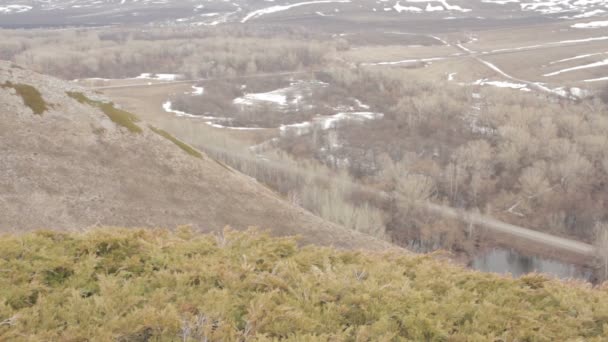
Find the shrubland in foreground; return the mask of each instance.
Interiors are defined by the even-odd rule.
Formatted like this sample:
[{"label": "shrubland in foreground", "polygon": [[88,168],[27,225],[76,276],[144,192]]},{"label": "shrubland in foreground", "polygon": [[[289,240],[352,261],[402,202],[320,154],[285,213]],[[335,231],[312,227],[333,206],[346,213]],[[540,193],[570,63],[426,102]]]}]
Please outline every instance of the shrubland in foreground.
[{"label": "shrubland in foreground", "polygon": [[608,289],[554,280],[535,274],[513,279],[466,270],[431,256],[415,256],[396,252],[370,253],[309,246],[300,248],[291,238],[274,238],[251,231],[246,233],[226,232],[222,236],[202,235],[182,227],[173,233],[165,230],[107,229],[76,233],[42,231],[20,235],[4,235],[0,240],[0,340],[123,341],[227,341],[239,340],[264,341],[283,339],[302,341],[322,340],[345,341],[576,341],[604,341],[608,334]]}]

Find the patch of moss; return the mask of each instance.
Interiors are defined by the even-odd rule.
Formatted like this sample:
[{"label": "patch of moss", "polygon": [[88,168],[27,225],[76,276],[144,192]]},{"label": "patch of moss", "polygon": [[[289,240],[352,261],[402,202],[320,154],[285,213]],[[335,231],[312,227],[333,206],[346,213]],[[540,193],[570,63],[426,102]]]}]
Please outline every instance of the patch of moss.
[{"label": "patch of moss", "polygon": [[169,140],[179,147],[183,150],[190,155],[200,159],[202,159],[202,154],[198,151],[187,144],[181,141],[173,136],[167,132],[161,129],[156,128],[152,126],[148,126],[152,131],[161,136]]},{"label": "patch of moss", "polygon": [[84,104],[95,105],[97,104],[97,102],[90,99],[87,96],[80,92],[73,92],[67,91],[66,94],[70,97],[76,100],[80,103]]},{"label": "patch of moss", "polygon": [[106,103],[89,99],[85,94],[78,92],[66,92],[66,94],[81,103],[97,107],[115,123],[126,128],[131,132],[136,133],[141,133],[142,129],[135,123],[140,121],[136,115],[121,109],[117,108],[111,103]]},{"label": "patch of moss", "polygon": [[9,81],[5,81],[7,82],[0,84],[0,87],[5,88],[13,88],[22,99],[24,104],[32,110],[34,114],[41,115],[49,108],[49,105],[46,103],[41,94],[36,88],[30,85],[26,84],[15,84]]},{"label": "patch of moss", "polygon": [[131,113],[114,107],[113,103],[102,103],[99,107],[112,121],[126,128],[131,132],[136,133],[141,133],[142,129],[135,123],[139,121],[137,116]]}]

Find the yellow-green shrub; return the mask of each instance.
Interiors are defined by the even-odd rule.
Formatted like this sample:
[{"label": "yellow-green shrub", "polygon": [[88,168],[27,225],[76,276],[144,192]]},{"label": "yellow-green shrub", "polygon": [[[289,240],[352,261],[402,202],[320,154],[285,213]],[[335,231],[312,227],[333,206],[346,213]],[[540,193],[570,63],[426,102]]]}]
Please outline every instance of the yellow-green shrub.
[{"label": "yellow-green shrub", "polygon": [[142,129],[136,123],[140,120],[136,115],[131,113],[115,107],[112,103],[107,103],[99,101],[92,100],[82,93],[76,92],[66,92],[68,96],[72,97],[79,102],[82,103],[97,107],[113,121],[117,124],[126,128],[131,132],[136,133],[141,133]]},{"label": "yellow-green shrub", "polygon": [[148,127],[154,132],[159,135],[167,139],[172,142],[180,148],[190,155],[200,159],[201,157],[202,159],[202,155],[200,152],[189,145],[176,138],[167,132],[163,130],[149,125]]},{"label": "yellow-green shrub", "polygon": [[281,339],[303,341],[604,341],[608,336],[608,290],[552,280],[540,275],[530,275],[516,280],[466,270],[428,256],[346,251],[311,246],[300,248],[290,238],[272,238],[264,234],[227,232],[221,236],[201,235],[184,228],[175,231],[114,228],[78,233],[39,232],[0,237],[0,340],[5,341],[146,341],[232,341],[237,340],[272,341]]}]

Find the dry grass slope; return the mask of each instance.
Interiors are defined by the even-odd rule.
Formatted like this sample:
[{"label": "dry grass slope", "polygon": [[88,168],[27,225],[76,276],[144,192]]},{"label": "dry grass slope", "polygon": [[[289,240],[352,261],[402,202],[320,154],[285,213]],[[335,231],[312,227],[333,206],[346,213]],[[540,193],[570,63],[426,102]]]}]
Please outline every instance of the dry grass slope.
[{"label": "dry grass slope", "polygon": [[515,280],[466,270],[428,256],[415,256],[398,253],[365,253],[310,246],[300,249],[291,238],[274,238],[251,231],[241,233],[226,231],[219,235],[200,235],[185,227],[175,231],[108,228],[80,233],[63,233],[43,231],[21,235],[6,235],[0,238],[0,341],[33,340],[87,341],[93,338],[102,341],[235,341],[239,340],[260,341],[288,340],[303,341],[561,341],[571,340],[605,341],[608,333],[608,289],[561,282],[533,274]]}]

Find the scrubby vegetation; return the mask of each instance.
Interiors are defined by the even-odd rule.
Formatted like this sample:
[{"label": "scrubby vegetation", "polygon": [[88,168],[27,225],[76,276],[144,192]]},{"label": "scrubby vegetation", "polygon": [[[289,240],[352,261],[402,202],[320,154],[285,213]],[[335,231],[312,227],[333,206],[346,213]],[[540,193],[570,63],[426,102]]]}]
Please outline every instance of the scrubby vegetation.
[{"label": "scrubby vegetation", "polygon": [[186,228],[175,231],[157,230],[102,229],[81,233],[38,232],[21,235],[5,235],[0,240],[0,340],[47,340],[82,341],[91,339],[107,341],[234,341],[238,340],[267,341],[282,339],[305,341],[395,341],[399,340],[422,341],[563,341],[570,340],[603,341],[608,335],[608,290],[552,280],[538,274],[512,279],[465,270],[430,256],[413,256],[396,252],[377,254],[312,247],[299,248],[291,238],[273,238],[253,232],[241,233],[226,231],[221,236],[199,235]]},{"label": "scrubby vegetation", "polygon": [[[547,232],[590,242],[594,240],[594,225],[608,220],[606,215],[608,166],[607,161],[608,108],[597,99],[590,98],[579,101],[562,101],[532,93],[437,83],[418,70],[362,68],[335,68],[316,75],[322,80],[371,106],[372,110],[384,113],[384,118],[359,125],[341,125],[332,130],[304,135],[283,137],[279,147],[300,159],[314,158],[332,167],[345,168],[361,182],[371,184],[384,191],[418,196],[455,207],[481,212],[504,221]],[[395,241],[404,242],[430,235],[436,244],[461,250],[469,248],[467,233],[455,234],[451,223],[447,229],[440,228],[443,224],[429,218],[427,213],[411,214],[397,203],[387,211],[389,218],[386,227]]]},{"label": "scrubby vegetation", "polygon": [[131,113],[115,107],[112,103],[107,103],[99,101],[92,100],[88,98],[85,94],[77,92],[67,92],[67,95],[73,98],[79,102],[91,105],[97,107],[113,121],[117,124],[126,128],[131,132],[136,133],[141,133],[142,129],[136,123],[140,120],[136,115]]},{"label": "scrubby vegetation", "polygon": [[169,140],[186,152],[186,153],[197,158],[202,158],[202,154],[198,151],[187,144],[181,141],[173,136],[167,132],[161,129],[156,128],[152,126],[149,126],[150,129],[157,134]]},{"label": "scrubby vegetation", "polygon": [[193,28],[164,28],[128,29],[124,27],[99,31],[78,29],[61,31],[37,30],[5,30],[0,33],[0,59],[13,61],[27,68],[67,79],[92,77],[113,78],[135,77],[142,73],[180,73],[188,77],[224,77],[255,73],[285,71],[317,66],[326,61],[328,53],[335,50],[334,43],[316,40],[312,35],[294,30],[258,29],[233,27]]},{"label": "scrubby vegetation", "polygon": [[44,99],[39,91],[34,87],[30,85],[26,84],[15,84],[9,81],[7,81],[0,85],[1,88],[11,88],[15,90],[17,94],[22,98],[24,105],[31,109],[34,114],[41,115],[47,110],[48,110],[49,106]]}]

